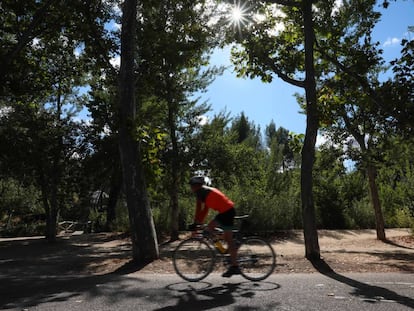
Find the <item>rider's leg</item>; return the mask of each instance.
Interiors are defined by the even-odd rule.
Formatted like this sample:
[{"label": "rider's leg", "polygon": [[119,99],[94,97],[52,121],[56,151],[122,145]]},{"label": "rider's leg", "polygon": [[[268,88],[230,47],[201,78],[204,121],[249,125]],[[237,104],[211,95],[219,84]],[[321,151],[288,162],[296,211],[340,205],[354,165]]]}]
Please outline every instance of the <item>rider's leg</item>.
[{"label": "rider's leg", "polygon": [[213,233],[215,228],[218,227],[220,227],[220,224],[214,219],[210,221],[207,227],[207,228],[210,233]]},{"label": "rider's leg", "polygon": [[235,245],[233,238],[233,232],[230,230],[224,232],[224,239],[226,242],[228,246],[228,252],[230,256],[231,264],[233,266],[238,266],[237,257],[237,248]]},{"label": "rider's leg", "polygon": [[210,225],[215,225],[220,224],[220,226],[224,231],[223,238],[226,242],[228,246],[228,252],[230,256],[231,265],[227,271],[221,276],[226,277],[230,277],[236,274],[240,274],[241,272],[238,265],[237,258],[237,248],[234,242],[232,228],[233,230],[235,211],[236,210],[232,209],[228,211],[217,215],[214,223]]},{"label": "rider's leg", "polygon": [[[228,247],[228,252],[230,256],[231,264],[234,266],[238,266],[237,257],[237,249],[233,240],[233,234],[232,230],[224,230],[223,237]],[[208,231],[211,233],[215,231],[213,230],[217,227],[222,227],[222,226],[219,222],[214,219],[209,222],[208,227]]]}]

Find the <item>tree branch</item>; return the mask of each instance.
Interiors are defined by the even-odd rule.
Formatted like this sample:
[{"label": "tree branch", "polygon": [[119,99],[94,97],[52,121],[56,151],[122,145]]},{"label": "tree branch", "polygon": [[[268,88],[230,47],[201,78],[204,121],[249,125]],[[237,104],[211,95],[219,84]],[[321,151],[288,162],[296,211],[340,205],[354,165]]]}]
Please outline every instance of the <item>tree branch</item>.
[{"label": "tree branch", "polygon": [[33,16],[32,21],[27,27],[12,50],[7,53],[5,59],[3,66],[7,67],[21,50],[33,39],[35,31],[39,24],[43,21],[46,14],[49,8],[54,1],[52,0],[47,0],[39,9]]},{"label": "tree branch", "polygon": [[294,79],[290,77],[285,73],[281,71],[279,67],[268,57],[265,61],[266,65],[270,67],[273,72],[280,78],[284,81],[290,84],[303,88],[305,87],[305,82],[303,81]]},{"label": "tree branch", "polygon": [[[108,55],[108,51],[105,47],[103,43],[103,40],[96,40],[97,46],[99,50],[101,56],[105,62],[107,66],[108,70],[110,70],[111,74],[116,75],[118,74],[116,70],[112,65],[110,61],[110,57]],[[92,15],[90,11],[87,7],[85,10],[85,14],[90,25],[92,34],[93,34],[94,38],[101,38],[101,35],[96,28],[94,24],[94,20]]]},{"label": "tree branch", "polygon": [[315,40],[315,44],[316,46],[315,50],[319,52],[322,56],[322,57],[331,62],[335,65],[338,69],[347,74],[360,84],[360,85],[370,96],[375,102],[375,103],[379,105],[383,105],[383,101],[378,97],[376,92],[372,88],[369,84],[368,80],[354,71],[347,67],[339,61],[336,57],[329,55],[326,51],[321,48],[320,47],[317,41],[318,40]]},{"label": "tree branch", "polygon": [[351,121],[349,117],[347,115],[345,111],[342,115],[342,117],[348,130],[350,133],[356,140],[360,146],[360,147],[365,153],[366,148],[364,139],[364,135],[363,135],[353,126]]}]

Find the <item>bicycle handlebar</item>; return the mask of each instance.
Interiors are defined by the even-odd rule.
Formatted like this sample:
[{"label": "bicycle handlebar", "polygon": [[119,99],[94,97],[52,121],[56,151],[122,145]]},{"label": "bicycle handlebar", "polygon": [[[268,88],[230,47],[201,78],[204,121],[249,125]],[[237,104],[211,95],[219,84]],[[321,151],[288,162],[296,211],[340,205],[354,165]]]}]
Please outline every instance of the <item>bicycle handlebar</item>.
[{"label": "bicycle handlebar", "polygon": [[206,226],[205,224],[193,224],[195,223],[188,225],[188,231],[197,231],[202,230],[207,227]]}]

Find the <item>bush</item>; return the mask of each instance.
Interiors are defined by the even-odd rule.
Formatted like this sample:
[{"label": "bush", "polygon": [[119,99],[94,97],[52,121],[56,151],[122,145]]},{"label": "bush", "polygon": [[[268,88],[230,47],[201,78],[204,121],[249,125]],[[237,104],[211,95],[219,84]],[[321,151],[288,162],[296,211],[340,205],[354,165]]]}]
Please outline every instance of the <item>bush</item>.
[{"label": "bush", "polygon": [[301,228],[302,224],[299,191],[294,190],[285,192],[275,195],[268,193],[257,193],[252,189],[247,190],[237,189],[239,190],[229,192],[229,196],[236,198],[235,202],[237,211],[237,214],[249,214],[250,216],[249,221],[251,230],[258,232],[274,232],[278,230]]},{"label": "bush", "polygon": [[116,216],[115,221],[113,225],[113,231],[117,232],[130,233],[130,228],[128,210],[125,202],[121,200],[120,201],[116,208]]},{"label": "bush", "polygon": [[3,237],[16,237],[37,236],[44,236],[45,234],[46,227],[45,223],[37,223],[29,224],[19,223],[19,224],[12,226],[8,228],[3,228],[0,232],[0,236]]},{"label": "bush", "polygon": [[409,228],[414,227],[414,220],[408,208],[402,208],[394,210],[392,215],[387,215],[386,220],[386,226],[390,228]]},{"label": "bush", "polygon": [[371,229],[376,227],[375,220],[375,215],[373,209],[369,200],[369,198],[365,198],[364,200],[352,202],[352,205],[345,209],[345,217],[347,224],[348,229]]}]

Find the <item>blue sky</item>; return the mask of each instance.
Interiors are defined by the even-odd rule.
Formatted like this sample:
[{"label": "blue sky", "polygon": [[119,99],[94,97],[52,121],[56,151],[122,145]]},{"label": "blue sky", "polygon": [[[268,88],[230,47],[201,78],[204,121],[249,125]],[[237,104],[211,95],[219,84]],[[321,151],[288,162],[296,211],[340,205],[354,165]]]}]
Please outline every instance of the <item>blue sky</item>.
[{"label": "blue sky", "polygon": [[[202,95],[202,99],[208,101],[212,108],[210,116],[223,111],[230,112],[232,116],[237,116],[243,111],[249,120],[260,126],[263,131],[272,119],[277,127],[281,126],[296,133],[305,133],[306,119],[305,115],[299,113],[300,109],[293,94],[297,92],[303,93],[303,89],[288,84],[276,77],[271,84],[264,84],[258,79],[243,79],[237,78],[231,67],[223,75],[218,77],[209,87],[207,93]],[[401,39],[413,37],[414,33],[408,34],[407,27],[414,24],[414,0],[399,0],[391,3],[387,10],[381,10],[383,14],[373,33],[373,39],[381,43],[381,47],[384,51],[383,57],[388,61],[398,57],[401,49],[400,43]],[[230,48],[214,52],[212,59],[212,65],[230,65]]]}]

